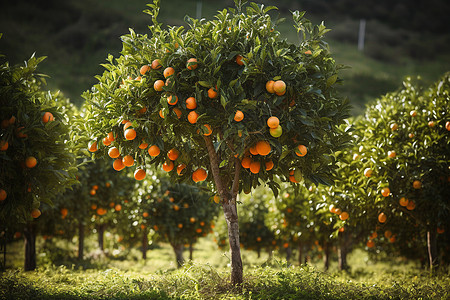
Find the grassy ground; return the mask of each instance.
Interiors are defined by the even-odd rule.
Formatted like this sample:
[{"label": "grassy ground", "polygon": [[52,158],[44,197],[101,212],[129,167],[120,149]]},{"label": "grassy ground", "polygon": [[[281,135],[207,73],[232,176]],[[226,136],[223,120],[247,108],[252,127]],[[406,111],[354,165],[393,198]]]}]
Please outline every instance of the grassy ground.
[{"label": "grassy ground", "polygon": [[[11,267],[0,278],[0,299],[420,299],[445,299],[450,297],[450,278],[447,273],[432,277],[413,263],[394,259],[387,259],[373,262],[363,250],[356,250],[349,256],[349,262],[353,267],[350,272],[338,272],[335,256],[328,273],[323,271],[321,261],[315,259],[308,265],[287,264],[284,258],[277,253],[270,259],[268,254],[263,252],[259,259],[255,252],[243,250],[244,274],[244,284],[242,290],[233,289],[228,283],[229,262],[227,253],[217,249],[210,236],[201,240],[195,248],[194,259],[180,269],[175,268],[174,257],[170,246],[163,244],[148,251],[148,260],[142,260],[138,248],[128,252],[127,259],[118,251],[107,259],[96,251],[94,237],[87,240],[87,259],[80,263],[70,257],[75,257],[75,244],[69,244],[59,241],[54,244],[53,250],[43,251],[43,240],[38,239],[38,269],[33,272],[24,272],[18,267],[22,262],[23,249],[20,241],[10,246],[11,251],[8,257]],[[59,256],[53,253],[53,259],[59,260],[59,264],[55,265],[50,262],[51,252],[59,252]]]},{"label": "grassy ground", "polygon": [[[137,33],[148,33],[147,27],[150,23],[150,17],[142,12],[150,0],[138,0],[125,2],[117,0],[105,1],[86,0],[48,1],[47,5],[29,0],[12,2],[4,1],[0,5],[0,27],[4,35],[0,43],[0,52],[7,54],[12,63],[22,62],[34,52],[39,56],[47,55],[48,59],[42,66],[41,71],[51,76],[49,83],[51,89],[60,89],[78,105],[82,104],[81,93],[91,87],[95,82],[94,76],[104,71],[99,64],[104,62],[108,53],[118,56],[121,48],[120,36],[127,33],[129,28],[134,28]],[[356,45],[358,23],[353,20],[331,19],[324,23],[334,30],[329,35],[329,42],[337,62],[352,67],[342,72],[342,76],[345,81],[341,91],[354,105],[353,115],[361,114],[366,102],[400,86],[403,78],[408,75],[421,75],[429,83],[433,82],[446,71],[450,70],[450,55],[445,50],[429,52],[424,44],[431,45],[432,37],[422,43],[419,37],[412,33],[392,29],[377,23],[367,23],[367,43],[364,53],[358,51]],[[202,2],[202,17],[211,18],[217,11],[234,4],[230,1],[163,0],[161,6],[160,21],[169,25],[182,25],[185,14],[196,17],[197,2]],[[282,17],[287,17],[287,21],[280,26],[280,31],[290,40],[294,42],[298,40],[292,26],[288,10],[281,11]],[[408,44],[408,49],[416,48],[423,53],[422,59],[411,59],[402,45]],[[306,14],[317,24],[324,18],[317,15]],[[440,49],[437,44],[446,42],[444,38],[435,42],[432,49]],[[277,1],[263,1],[268,4],[277,5]]]}]

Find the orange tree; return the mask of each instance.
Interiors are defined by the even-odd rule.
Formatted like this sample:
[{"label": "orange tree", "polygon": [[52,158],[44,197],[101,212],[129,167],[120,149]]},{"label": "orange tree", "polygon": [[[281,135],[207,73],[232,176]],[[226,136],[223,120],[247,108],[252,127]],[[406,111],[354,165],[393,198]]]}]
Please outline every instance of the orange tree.
[{"label": "orange tree", "polygon": [[336,222],[332,219],[322,195],[324,194],[323,188],[319,189],[312,185],[308,188],[302,186],[295,188],[283,184],[283,191],[281,199],[273,199],[269,202],[270,208],[270,214],[266,221],[276,235],[280,242],[280,247],[286,251],[288,261],[294,245],[298,251],[298,261],[300,265],[309,258],[312,253],[319,254],[323,251],[325,269],[328,269],[330,252],[333,246],[334,240],[332,235],[336,227]]},{"label": "orange tree", "polygon": [[71,142],[67,117],[63,112],[66,100],[57,93],[46,92],[42,88],[43,76],[36,73],[37,66],[44,58],[37,58],[33,56],[22,66],[10,66],[3,58],[0,67],[0,118],[1,122],[0,135],[0,222],[1,226],[17,223],[27,223],[24,232],[26,246],[25,269],[30,270],[35,269],[35,226],[33,219],[38,218],[41,213],[39,209],[41,202],[51,204],[52,199],[76,182],[75,175],[74,156],[71,151]]},{"label": "orange tree", "polygon": [[136,192],[136,199],[133,201],[139,203],[140,208],[137,216],[141,222],[141,229],[148,227],[152,229],[153,233],[158,234],[154,238],[159,239],[170,244],[173,248],[178,266],[182,265],[184,261],[183,254],[184,244],[192,245],[197,242],[198,238],[205,236],[210,232],[219,211],[218,205],[213,205],[210,193],[202,190],[196,187],[185,184],[173,184],[163,178],[156,181],[146,180],[142,186]]},{"label": "orange tree", "polygon": [[[416,82],[409,78],[405,79],[403,89],[383,96],[367,108],[364,118],[357,124],[361,137],[361,147],[360,151],[362,170],[371,170],[370,177],[366,178],[368,185],[366,192],[378,208],[378,222],[380,226],[387,226],[395,217],[406,218],[412,218],[413,223],[426,232],[426,237],[430,269],[438,265],[438,251],[437,247],[438,235],[448,230],[449,222],[449,202],[450,186],[449,179],[450,145],[449,141],[450,119],[449,105],[450,75],[447,74],[429,88],[424,88],[420,82]],[[400,226],[396,226],[398,230],[402,230]]]},{"label": "orange tree", "polygon": [[231,282],[236,285],[242,282],[242,268],[236,198],[241,190],[248,192],[262,182],[267,182],[276,195],[279,187],[273,179],[278,176],[283,181],[297,183],[303,178],[309,182],[331,184],[334,165],[333,151],[345,146],[347,136],[337,128],[348,115],[348,102],[336,95],[335,84],[338,80],[338,69],[322,37],[328,31],[323,24],[314,27],[299,11],[293,12],[294,26],[303,39],[298,46],[285,40],[276,29],[278,22],[271,19],[269,11],[275,8],[252,3],[245,8],[238,2],[236,8],[220,11],[212,21],[198,20],[186,17],[188,28],[172,27],[165,29],[156,20],[159,10],[159,1],[154,1],[147,12],[152,16],[153,24],[150,28],[150,36],[133,33],[122,37],[123,45],[122,56],[116,59],[109,55],[105,71],[91,91],[83,94],[90,108],[86,116],[86,125],[92,136],[91,145],[96,157],[105,156],[109,150],[99,142],[111,132],[115,139],[110,146],[116,147],[121,155],[131,155],[137,162],[137,168],[145,169],[150,165],[162,166],[170,174],[172,179],[187,182],[209,181],[220,197],[228,228],[231,257]]}]

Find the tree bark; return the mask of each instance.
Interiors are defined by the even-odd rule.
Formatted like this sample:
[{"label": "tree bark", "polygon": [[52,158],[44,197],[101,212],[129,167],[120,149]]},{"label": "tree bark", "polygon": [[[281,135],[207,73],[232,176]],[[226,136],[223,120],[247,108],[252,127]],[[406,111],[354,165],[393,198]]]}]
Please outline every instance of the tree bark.
[{"label": "tree bark", "polygon": [[189,258],[192,262],[193,258],[193,254],[194,248],[193,249],[193,244],[192,241],[189,245]]},{"label": "tree bark", "polygon": [[347,235],[345,231],[341,233],[339,233],[338,239],[339,243],[338,248],[338,262],[339,268],[341,271],[345,271],[349,269],[349,266],[347,262],[348,246],[348,233]]},{"label": "tree bark", "polygon": [[261,254],[261,249],[259,246],[257,249],[257,258],[260,258]]},{"label": "tree bark", "polygon": [[184,245],[182,244],[171,244],[172,247],[174,251],[176,258],[176,260],[178,268],[182,267],[185,261],[184,260],[183,255]]},{"label": "tree bark", "polygon": [[291,258],[292,254],[292,250],[291,247],[287,247],[286,250],[286,261],[289,262]]},{"label": "tree bark", "polygon": [[102,252],[104,251],[104,234],[105,226],[106,225],[102,224],[98,226],[98,241],[99,247]]},{"label": "tree bark", "polygon": [[205,143],[208,150],[208,154],[210,161],[211,170],[216,187],[223,202],[222,206],[226,222],[227,222],[229,243],[230,247],[231,263],[231,275],[230,279],[232,285],[240,285],[243,281],[243,267],[240,250],[239,232],[239,228],[236,202],[239,189],[239,179],[241,167],[240,160],[236,157],[234,167],[234,178],[231,185],[231,190],[229,187],[224,181],[220,174],[219,164],[220,162],[210,136],[204,136]]},{"label": "tree bark", "polygon": [[147,229],[146,227],[143,231],[142,240],[142,257],[145,261],[147,258],[148,240],[148,234]]},{"label": "tree bark", "polygon": [[325,239],[323,247],[324,254],[323,258],[324,264],[324,270],[327,271],[329,270],[329,263],[330,249],[330,245]]},{"label": "tree bark", "polygon": [[84,254],[84,231],[85,227],[83,223],[81,222],[80,221],[78,231],[79,229],[78,244],[78,260],[83,260]]},{"label": "tree bark", "polygon": [[24,267],[25,271],[31,271],[36,269],[36,248],[35,244],[36,240],[36,225],[32,223],[30,223],[24,228],[25,246],[25,260]]},{"label": "tree bark", "polygon": [[437,237],[436,228],[432,228],[427,231],[427,238],[428,256],[429,260],[430,272],[434,272],[438,269],[439,263],[437,245]]},{"label": "tree bark", "polygon": [[303,264],[302,257],[303,252],[302,249],[302,244],[300,241],[298,244],[298,261],[299,265],[302,265]]}]

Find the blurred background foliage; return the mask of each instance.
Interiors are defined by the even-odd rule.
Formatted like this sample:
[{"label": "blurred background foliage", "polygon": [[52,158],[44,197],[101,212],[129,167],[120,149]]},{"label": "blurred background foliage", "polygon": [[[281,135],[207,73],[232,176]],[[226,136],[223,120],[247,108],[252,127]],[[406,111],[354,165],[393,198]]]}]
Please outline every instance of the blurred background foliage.
[{"label": "blurred background foliage", "polygon": [[[340,91],[350,99],[354,107],[353,115],[361,114],[366,102],[388,92],[395,90],[406,75],[421,75],[427,83],[433,82],[450,69],[450,24],[447,19],[450,12],[450,2],[442,0],[404,0],[394,1],[380,0],[374,1],[340,0],[336,1],[320,0],[260,0],[264,5],[277,5],[279,17],[287,17],[278,29],[292,42],[299,41],[294,29],[290,10],[306,10],[308,18],[316,24],[324,20],[327,27],[333,29],[326,37],[337,63],[351,66],[340,74],[345,81]],[[147,27],[151,21],[150,17],[142,12],[149,0],[120,1],[116,0],[47,0],[43,1],[24,0],[20,1],[1,1],[0,6],[0,32],[5,33],[0,45],[0,52],[6,54],[12,64],[20,63],[24,57],[30,57],[34,51],[39,56],[45,55],[50,58],[42,67],[41,71],[51,76],[49,89],[59,89],[79,107],[82,103],[81,93],[95,83],[94,75],[104,71],[100,64],[104,62],[108,53],[118,56],[121,49],[120,35],[128,33],[129,27],[140,33],[149,33]],[[183,16],[197,17],[200,10],[201,17],[210,18],[216,11],[234,5],[232,0],[201,1],[197,0],[162,0],[160,18],[163,23],[173,25],[184,25]],[[359,24],[361,19],[367,20],[364,51],[357,50]]]}]

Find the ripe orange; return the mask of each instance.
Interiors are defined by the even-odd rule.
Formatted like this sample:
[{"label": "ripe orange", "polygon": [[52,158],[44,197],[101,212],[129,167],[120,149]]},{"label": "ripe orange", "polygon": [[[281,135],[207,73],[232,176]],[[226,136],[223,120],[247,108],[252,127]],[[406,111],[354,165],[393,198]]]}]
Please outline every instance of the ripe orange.
[{"label": "ripe orange", "polygon": [[374,171],[370,168],[366,168],[364,171],[364,176],[369,177],[371,177],[373,172]]},{"label": "ripe orange", "polygon": [[53,121],[54,119],[54,118],[53,114],[49,112],[45,112],[42,118],[42,122],[45,124],[49,122],[49,121]]},{"label": "ripe orange", "polygon": [[96,194],[96,190],[95,189],[91,189],[90,191],[90,195],[94,196]]},{"label": "ripe orange", "polygon": [[183,224],[181,223],[180,223],[176,226],[181,229],[182,227],[183,229]]},{"label": "ripe orange", "polygon": [[447,121],[445,125],[447,131],[450,131],[450,121]]},{"label": "ripe orange", "polygon": [[395,234],[394,236],[392,236],[389,240],[390,243],[394,243],[396,240]]},{"label": "ripe orange", "polygon": [[348,213],[344,211],[345,212],[342,212],[339,216],[340,219],[344,221],[344,220],[348,219],[349,215]]},{"label": "ripe orange", "polygon": [[277,117],[273,116],[272,116],[267,119],[267,123],[268,127],[274,129],[278,127],[279,125],[279,119]]},{"label": "ripe orange", "polygon": [[201,228],[197,228],[196,231],[197,233],[201,233],[202,231],[202,229]]},{"label": "ripe orange", "polygon": [[396,123],[394,123],[390,125],[390,129],[393,131],[397,130],[398,128],[398,124]]},{"label": "ripe orange", "polygon": [[120,171],[124,169],[125,167],[121,158],[116,158],[118,159],[115,159],[113,163],[113,167],[116,171]]},{"label": "ripe orange", "polygon": [[270,171],[274,166],[274,164],[272,160],[268,161],[265,163],[266,171]]},{"label": "ripe orange", "polygon": [[179,164],[177,167],[177,173],[180,177],[182,175],[183,171],[186,167],[186,165],[184,164]]},{"label": "ripe orange", "polygon": [[111,142],[115,140],[113,132],[109,132],[108,134],[108,138]]},{"label": "ripe orange", "polygon": [[174,110],[173,111],[176,115],[178,119],[180,119],[182,115],[182,111],[178,108],[176,107],[172,109]]},{"label": "ripe orange", "polygon": [[399,200],[399,204],[404,207],[406,207],[408,205],[409,201],[407,198],[403,197],[402,196]]},{"label": "ripe orange", "polygon": [[144,212],[143,215],[144,219],[145,218],[149,216],[149,213],[148,212]]},{"label": "ripe orange", "polygon": [[160,59],[156,59],[154,60],[153,60],[151,64],[151,68],[156,70],[157,69],[161,68],[162,67]]},{"label": "ripe orange", "polygon": [[187,63],[187,67],[189,70],[193,70],[197,68],[198,66],[198,62],[196,58],[192,58],[188,59]]},{"label": "ripe orange", "polygon": [[260,169],[260,162],[258,161],[252,161],[250,165],[250,169],[249,167],[251,173],[255,174],[259,173]]},{"label": "ripe orange", "polygon": [[26,167],[29,168],[34,168],[37,164],[37,159],[35,157],[31,156],[30,156],[26,158],[25,163]]},{"label": "ripe orange", "polygon": [[66,217],[68,213],[68,209],[66,208],[62,208],[60,211],[62,216],[65,217]]},{"label": "ripe orange", "polygon": [[136,169],[134,173],[134,177],[135,179],[141,181],[139,180],[143,180],[146,176],[146,171],[142,169]]},{"label": "ripe orange", "polygon": [[89,142],[88,146],[88,150],[91,152],[96,152],[98,150],[97,145],[97,141],[92,141],[90,142]]},{"label": "ripe orange", "polygon": [[251,158],[249,157],[244,157],[241,162],[242,167],[246,168],[246,169],[250,168],[251,160]]},{"label": "ripe orange", "polygon": [[237,64],[241,66],[244,65],[243,58],[243,56],[241,55],[237,55],[235,60]]},{"label": "ripe orange", "polygon": [[295,179],[295,176],[294,175],[290,175],[289,178],[290,182],[296,183],[300,183]]},{"label": "ripe orange", "polygon": [[207,171],[202,168],[198,168],[200,169],[195,170],[192,175],[192,180],[193,178],[194,182],[201,182],[205,180],[206,180],[207,176]]},{"label": "ripe orange", "polygon": [[128,140],[134,140],[136,137],[136,131],[133,129],[126,129],[124,133],[124,137]]},{"label": "ripe orange", "polygon": [[435,127],[435,122],[433,121],[429,121],[428,124],[429,127],[431,128]]},{"label": "ripe orange", "polygon": [[368,240],[366,244],[367,247],[369,248],[373,248],[375,245],[374,241],[370,240]]},{"label": "ripe orange", "polygon": [[37,218],[41,215],[41,211],[38,209],[36,208],[31,211],[31,215],[33,218]]},{"label": "ripe orange", "polygon": [[286,90],[282,91],[284,92],[276,92],[275,94],[278,96],[283,96],[286,92]]},{"label": "ripe orange", "polygon": [[235,114],[234,119],[237,122],[239,122],[243,120],[244,119],[244,115],[242,111],[238,110],[237,110]]},{"label": "ripe orange", "polygon": [[413,133],[409,133],[408,136],[410,138],[414,138],[415,134]]},{"label": "ripe orange", "polygon": [[437,233],[439,234],[443,234],[445,231],[445,229],[440,227],[437,228]]},{"label": "ripe orange", "polygon": [[306,155],[307,153],[307,147],[303,145],[298,145],[297,149],[295,149],[295,151],[296,155],[302,157]]},{"label": "ripe orange", "polygon": [[196,108],[197,106],[196,99],[194,97],[191,97],[187,98],[185,102],[186,102],[186,108],[191,110]]},{"label": "ripe orange", "polygon": [[417,111],[413,110],[410,112],[410,116],[412,117],[416,117],[417,115]]},{"label": "ripe orange", "polygon": [[126,123],[131,121],[125,119],[121,121],[121,124],[126,124]]},{"label": "ripe orange", "polygon": [[390,230],[386,230],[384,234],[384,235],[386,238],[390,238],[392,236],[392,232]]},{"label": "ripe orange", "polygon": [[114,207],[115,211],[121,211],[122,207],[120,204],[116,204],[118,205],[114,205],[116,206]]},{"label": "ripe orange", "polygon": [[22,126],[15,129],[15,135],[20,138],[24,138],[28,137],[28,135],[24,133],[23,134],[24,126]]},{"label": "ripe orange", "polygon": [[105,146],[110,146],[111,144],[111,142],[108,137],[104,137],[102,141]]},{"label": "ripe orange", "polygon": [[177,205],[173,205],[172,208],[176,211],[177,211],[181,208]]},{"label": "ripe orange", "polygon": [[414,201],[409,201],[406,207],[408,210],[414,210],[416,206]]},{"label": "ripe orange", "polygon": [[218,97],[218,93],[212,86],[208,91],[208,96],[209,98],[214,99]]},{"label": "ripe orange", "polygon": [[167,99],[169,105],[173,105],[177,104],[178,100],[178,97],[175,95],[170,95]]},{"label": "ripe orange", "polygon": [[371,234],[370,239],[374,239],[378,237],[376,236],[378,236],[376,231],[375,231]]},{"label": "ripe orange", "polygon": [[163,112],[161,109],[159,112],[159,116],[164,119],[165,118],[163,114]]},{"label": "ripe orange", "polygon": [[382,196],[387,197],[390,195],[390,189],[387,187],[383,188],[382,188],[381,192]]},{"label": "ripe orange", "polygon": [[259,154],[256,148],[256,144],[254,145],[253,146],[249,148],[249,150],[251,154],[256,156],[257,155]]},{"label": "ripe orange", "polygon": [[256,142],[256,149],[259,155],[260,155],[264,156],[269,154],[271,150],[271,147],[269,142],[263,140]]},{"label": "ripe orange", "polygon": [[339,215],[342,213],[342,210],[339,208],[335,208],[335,212],[338,216]]},{"label": "ripe orange", "polygon": [[93,185],[92,188],[96,190],[100,189],[99,188],[99,186],[97,185]]},{"label": "ripe orange", "polygon": [[154,86],[155,91],[163,91],[163,88],[165,84],[163,80],[156,80],[154,83],[153,88]]},{"label": "ripe orange", "polygon": [[391,158],[395,158],[396,156],[396,152],[394,151],[388,151],[388,157]]},{"label": "ripe orange", "polygon": [[332,213],[335,213],[336,207],[335,209],[334,205],[332,205],[329,207],[329,211]]},{"label": "ripe orange", "polygon": [[0,150],[2,151],[6,151],[8,149],[9,145],[8,141],[2,140],[0,142]]},{"label": "ripe orange", "polygon": [[122,158],[122,160],[123,164],[128,167],[135,165],[134,164],[134,160],[132,156],[131,155],[127,155]]},{"label": "ripe orange", "polygon": [[148,152],[150,156],[155,157],[159,155],[160,153],[160,149],[157,145],[153,145],[149,147]]},{"label": "ripe orange", "polygon": [[113,147],[109,149],[108,154],[111,158],[118,158],[120,155],[119,149],[115,147]]},{"label": "ripe orange", "polygon": [[215,203],[219,204],[220,202],[220,196],[216,195],[214,195],[213,200]]},{"label": "ripe orange", "polygon": [[413,184],[413,188],[415,189],[419,189],[423,186],[422,185],[421,181],[417,180],[414,180]]},{"label": "ripe orange", "polygon": [[166,78],[170,76],[174,75],[175,72],[174,68],[171,67],[167,67],[163,72],[163,76]]},{"label": "ripe orange", "polygon": [[273,86],[274,85],[274,81],[272,80],[268,81],[266,83],[266,90],[270,93],[272,94],[275,93]]},{"label": "ripe orange", "polygon": [[141,75],[145,75],[146,72],[150,70],[150,66],[148,65],[143,65],[140,69],[140,73]]},{"label": "ripe orange", "polygon": [[162,166],[163,170],[167,172],[169,172],[173,170],[174,166],[173,162],[169,160],[169,161],[164,162]]},{"label": "ripe orange", "polygon": [[286,90],[286,86],[285,82],[281,80],[274,81],[273,88],[276,94],[281,94],[285,92]]},{"label": "ripe orange", "polygon": [[4,189],[0,189],[0,202],[4,201],[7,197],[7,193]]},{"label": "ripe orange", "polygon": [[198,115],[196,111],[193,111],[189,112],[188,116],[188,120],[191,124],[195,124],[197,122],[198,116]]},{"label": "ripe orange", "polygon": [[304,52],[304,54],[309,55],[313,54],[312,53],[312,51],[310,50],[308,50]]},{"label": "ripe orange", "polygon": [[212,130],[209,124],[205,124],[202,126],[206,127],[207,131],[206,133],[203,133],[203,135],[208,136],[212,134]]},{"label": "ripe orange", "polygon": [[177,149],[173,148],[168,151],[167,156],[170,160],[174,161],[178,158],[180,153],[179,152]]},{"label": "ripe orange", "polygon": [[387,217],[383,212],[379,214],[378,217],[378,221],[381,223],[385,223],[387,219]]},{"label": "ripe orange", "polygon": [[139,149],[143,149],[142,150],[147,148],[148,147],[148,143],[146,143],[143,139],[142,142],[139,146]]},{"label": "ripe orange", "polygon": [[123,131],[124,129],[124,131],[128,129],[128,128],[134,126],[131,124],[133,123],[129,121],[125,123],[124,126]]}]

